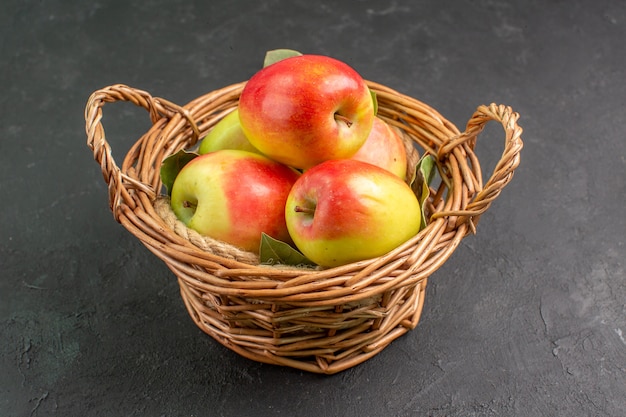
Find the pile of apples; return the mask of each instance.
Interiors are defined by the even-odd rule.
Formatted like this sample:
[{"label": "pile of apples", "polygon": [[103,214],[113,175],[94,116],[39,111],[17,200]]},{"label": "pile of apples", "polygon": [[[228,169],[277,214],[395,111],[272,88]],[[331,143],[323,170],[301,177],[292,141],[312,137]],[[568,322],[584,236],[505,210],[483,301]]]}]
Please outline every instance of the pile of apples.
[{"label": "pile of apples", "polygon": [[347,64],[331,57],[297,53],[267,64],[249,79],[241,93],[237,108],[218,122],[202,141],[197,152],[176,174],[170,191],[170,205],[178,219],[199,233],[258,254],[263,235],[292,246],[309,260],[322,267],[332,267],[383,255],[415,235],[420,230],[421,214],[420,201],[406,181],[407,157],[404,145],[398,134],[382,119],[376,115],[376,99],[361,76]]}]

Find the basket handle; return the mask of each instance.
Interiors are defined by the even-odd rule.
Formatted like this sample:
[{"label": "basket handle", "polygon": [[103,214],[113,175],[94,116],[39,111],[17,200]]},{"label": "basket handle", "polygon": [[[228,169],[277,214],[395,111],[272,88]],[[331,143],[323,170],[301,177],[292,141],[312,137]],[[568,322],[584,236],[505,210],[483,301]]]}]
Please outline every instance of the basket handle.
[{"label": "basket handle", "polygon": [[102,125],[102,108],[104,104],[120,101],[130,102],[148,111],[153,125],[163,118],[170,118],[177,114],[182,115],[189,123],[197,140],[199,136],[199,129],[187,109],[163,99],[153,97],[147,92],[120,84],[116,84],[96,91],[90,96],[85,109],[87,144],[93,152],[95,160],[100,164],[103,177],[108,186],[110,208],[118,220],[117,208],[123,199],[133,206],[132,200],[127,191],[131,189],[139,189],[152,196],[156,192],[148,185],[122,172],[112,156],[111,148],[106,139],[104,129]]},{"label": "basket handle", "polygon": [[[510,181],[520,162],[520,153],[523,147],[521,136],[523,130],[517,123],[520,114],[512,111],[511,107],[492,103],[488,106],[484,105],[479,106],[468,122],[464,132],[444,143],[439,150],[438,156],[441,161],[443,157],[459,152],[462,145],[468,143],[473,147],[478,136],[489,121],[496,121],[502,124],[505,132],[505,143],[502,155],[495,167],[494,171],[482,189],[478,190],[466,206],[460,210],[438,212],[433,214],[432,219],[447,216],[458,216],[455,222],[457,226],[467,222],[472,232],[475,233],[475,227],[480,217],[489,207],[493,201]],[[460,160],[463,154],[459,154],[455,159]],[[477,160],[471,162],[479,167]],[[477,173],[480,177],[480,167]],[[478,183],[482,182],[479,178]]]}]

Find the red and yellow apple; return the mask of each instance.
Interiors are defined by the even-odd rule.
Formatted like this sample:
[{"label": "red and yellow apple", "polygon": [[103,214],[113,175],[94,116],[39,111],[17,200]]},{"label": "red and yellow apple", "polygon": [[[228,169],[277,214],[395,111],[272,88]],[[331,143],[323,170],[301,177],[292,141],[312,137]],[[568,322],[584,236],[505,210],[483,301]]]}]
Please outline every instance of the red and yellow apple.
[{"label": "red and yellow apple", "polygon": [[407,158],[405,146],[401,138],[383,119],[376,117],[373,124],[371,131],[366,141],[363,145],[351,158],[376,165],[393,173],[403,180],[406,178],[407,164]]},{"label": "red and yellow apple", "polygon": [[202,140],[198,149],[198,154],[204,154],[218,150],[229,149],[241,150],[260,153],[249,141],[245,135],[240,125],[238,107],[220,120],[208,133]]},{"label": "red and yellow apple", "polygon": [[386,170],[371,164],[351,159],[327,161],[313,167],[303,173],[293,186],[286,203],[285,216],[290,235],[297,248],[312,261],[324,267],[332,267],[383,255],[417,234],[420,228],[420,204],[409,186],[395,175]]},{"label": "red and yellow apple", "polygon": [[265,67],[253,75],[242,90],[239,103],[239,116],[243,131],[253,146],[272,159],[299,169],[307,169],[329,159],[349,158],[357,152],[369,135],[375,115],[373,98],[367,84],[357,72],[344,62],[325,56],[307,54],[284,59]]},{"label": "red and yellow apple", "polygon": [[228,243],[248,251],[258,252],[262,233],[286,242],[290,242],[284,211],[286,200],[292,186],[300,175],[297,171],[259,154],[240,150],[220,150],[195,157],[181,169],[174,181],[171,194],[171,206],[178,219],[192,229],[203,235]]}]

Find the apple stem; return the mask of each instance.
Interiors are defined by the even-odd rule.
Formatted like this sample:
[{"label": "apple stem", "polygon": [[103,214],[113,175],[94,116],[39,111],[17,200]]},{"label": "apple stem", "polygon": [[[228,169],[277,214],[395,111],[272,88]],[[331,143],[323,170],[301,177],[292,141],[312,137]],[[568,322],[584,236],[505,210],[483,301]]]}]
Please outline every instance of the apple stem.
[{"label": "apple stem", "polygon": [[348,128],[351,127],[352,123],[352,121],[346,117],[340,114],[336,113],[334,115],[335,120],[344,122],[347,126]]},{"label": "apple stem", "polygon": [[197,206],[197,205],[192,203],[189,201],[185,200],[184,202],[183,200],[183,207],[186,208],[194,208],[194,210]]},{"label": "apple stem", "polygon": [[297,206],[295,206],[294,209],[295,212],[300,212],[309,214],[313,214],[315,213],[315,209],[307,207]]}]

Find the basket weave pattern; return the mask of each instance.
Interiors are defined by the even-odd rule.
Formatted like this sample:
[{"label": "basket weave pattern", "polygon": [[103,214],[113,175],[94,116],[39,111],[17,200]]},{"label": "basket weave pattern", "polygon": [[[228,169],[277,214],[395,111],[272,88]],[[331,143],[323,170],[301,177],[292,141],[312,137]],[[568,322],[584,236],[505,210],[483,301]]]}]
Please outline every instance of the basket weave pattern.
[{"label": "basket weave pattern", "polygon": [[[426,206],[429,225],[414,237],[384,256],[329,269],[260,266],[250,254],[217,243],[207,244],[174,229],[155,208],[163,189],[159,175],[162,160],[179,150],[192,148],[218,121],[235,108],[245,81],[200,96],[183,107],[126,85],[114,85],[94,92],[89,99],[85,111],[87,141],[108,185],[109,201],[114,218],[166,264],[178,278],[182,298],[191,317],[200,329],[228,348],[252,360],[319,373],[333,374],[359,364],[375,355],[397,338],[417,326],[423,306],[428,277],[446,261],[466,234],[475,233],[478,220],[510,180],[520,161],[522,130],[517,123],[519,115],[504,105],[479,106],[462,133],[428,105],[369,80],[369,85],[379,100],[378,115],[403,133],[420,152],[432,154],[437,161],[438,183],[432,184]],[[115,163],[102,126],[102,106],[115,101],[127,101],[148,110],[153,126],[130,148],[120,167]],[[478,135],[490,120],[502,124],[505,133],[504,151],[489,179],[483,183],[481,168],[474,149]]]}]

